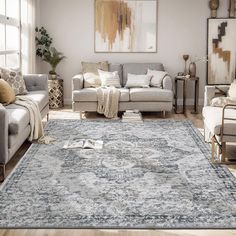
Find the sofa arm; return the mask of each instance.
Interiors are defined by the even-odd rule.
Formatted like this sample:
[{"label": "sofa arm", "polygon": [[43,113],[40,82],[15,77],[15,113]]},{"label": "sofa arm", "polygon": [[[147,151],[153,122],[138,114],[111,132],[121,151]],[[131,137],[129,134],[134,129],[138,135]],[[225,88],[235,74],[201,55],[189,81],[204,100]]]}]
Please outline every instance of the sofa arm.
[{"label": "sofa arm", "polygon": [[[205,86],[204,101],[204,106],[210,106],[212,99],[218,95],[218,97],[221,93],[221,91],[222,91],[226,93],[228,92],[230,86],[224,85],[211,86],[209,85],[210,86]],[[222,95],[223,97],[223,92]]]},{"label": "sofa arm", "polygon": [[72,91],[76,90],[80,90],[83,89],[83,81],[84,79],[82,74],[79,74],[75,76],[72,78]]},{"label": "sofa arm", "polygon": [[8,122],[8,115],[5,108],[1,103],[0,106],[0,131],[1,129],[0,136],[0,165],[5,165],[8,161]]},{"label": "sofa arm", "polygon": [[30,74],[28,75],[24,75],[23,77],[25,81],[26,87],[28,91],[35,91],[44,90],[48,91],[48,76],[45,74]]},{"label": "sofa arm", "polygon": [[173,88],[173,85],[172,78],[169,76],[165,76],[163,80],[163,89],[171,90],[172,92]]}]

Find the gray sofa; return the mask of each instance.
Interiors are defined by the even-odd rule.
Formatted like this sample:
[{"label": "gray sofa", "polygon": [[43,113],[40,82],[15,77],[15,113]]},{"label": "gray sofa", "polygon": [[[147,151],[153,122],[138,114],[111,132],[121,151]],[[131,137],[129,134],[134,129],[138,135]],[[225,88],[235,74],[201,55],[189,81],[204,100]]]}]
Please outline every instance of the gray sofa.
[{"label": "gray sofa", "polygon": [[[13,104],[8,106],[4,106],[0,104],[0,159],[0,181],[3,181],[5,177],[5,166],[28,137],[30,133],[30,129],[29,120],[30,119],[28,110],[24,107]],[[42,118],[48,115],[49,109],[48,83],[48,79],[47,75],[25,75],[24,78],[28,92],[27,96],[38,102],[39,108],[41,112]]]},{"label": "gray sofa", "polygon": [[[165,112],[171,111],[173,107],[173,100],[172,81],[170,77],[166,77],[163,81],[162,88],[134,88],[128,89],[124,87],[127,81],[127,73],[136,74],[146,74],[148,69],[164,71],[164,66],[160,63],[127,63],[125,64],[109,64],[109,71],[118,71],[120,76],[121,84],[123,88],[120,89],[120,94],[119,111],[123,111],[131,109],[137,109],[143,112],[157,112],[162,111],[165,117]],[[78,74],[72,78],[72,103],[73,111],[81,112],[93,112],[97,111],[97,95],[96,88],[83,88],[83,74]]]}]

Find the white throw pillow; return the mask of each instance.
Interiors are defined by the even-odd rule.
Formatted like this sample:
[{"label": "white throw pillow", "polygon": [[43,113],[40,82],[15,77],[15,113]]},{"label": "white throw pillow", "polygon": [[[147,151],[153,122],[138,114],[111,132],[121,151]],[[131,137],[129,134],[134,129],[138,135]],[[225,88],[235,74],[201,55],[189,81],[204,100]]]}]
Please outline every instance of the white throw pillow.
[{"label": "white throw pillow", "polygon": [[231,85],[228,93],[230,98],[232,99],[236,99],[236,82],[232,83]]},{"label": "white throw pillow", "polygon": [[150,84],[150,81],[152,77],[151,75],[141,75],[129,74],[128,72],[127,78],[127,82],[125,87],[128,88],[148,88]]},{"label": "white throw pillow", "polygon": [[100,78],[101,82],[101,86],[106,87],[114,87],[119,88],[121,87],[119,73],[118,75],[118,71],[112,72],[110,72],[99,70],[98,71]]},{"label": "white throw pillow", "polygon": [[101,81],[99,75],[97,75],[93,73],[85,73],[83,74],[84,80],[84,88],[96,88],[101,86]]},{"label": "white throw pillow", "polygon": [[152,70],[148,69],[147,75],[151,75],[152,76],[151,81],[150,83],[151,87],[156,87],[161,88],[162,86],[163,79],[164,79],[167,74],[168,76],[168,73],[164,71],[162,71]]}]

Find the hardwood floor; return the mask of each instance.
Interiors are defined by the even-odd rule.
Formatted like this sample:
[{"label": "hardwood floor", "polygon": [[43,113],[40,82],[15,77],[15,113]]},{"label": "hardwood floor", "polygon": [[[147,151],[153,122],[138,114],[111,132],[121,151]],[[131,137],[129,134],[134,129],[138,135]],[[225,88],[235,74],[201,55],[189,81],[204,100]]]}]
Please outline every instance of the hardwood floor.
[{"label": "hardwood floor", "polygon": [[[127,230],[57,230],[53,229],[49,230],[26,230],[28,229],[20,230],[6,230],[2,229],[0,232],[0,236],[65,236],[69,235],[70,236],[236,236],[236,230],[141,230],[137,231]],[[201,113],[197,115],[191,114],[189,107],[186,113],[186,115],[170,113],[166,114],[166,119],[171,119],[182,120],[187,119],[191,120],[196,127],[202,132],[203,130],[203,123]],[[50,119],[79,119],[79,113],[73,113],[70,107],[66,107],[63,109],[50,111]],[[30,146],[29,142],[25,142],[24,144],[9,163],[6,169],[6,174],[9,175],[14,168],[27,150]],[[144,113],[143,115],[144,119],[158,120],[163,118],[161,113]],[[231,157],[236,157],[236,146],[231,145],[227,147],[227,155]],[[89,113],[84,116],[84,119],[104,119],[103,116],[98,115],[95,113]],[[228,166],[229,170],[236,176],[236,166]]]}]

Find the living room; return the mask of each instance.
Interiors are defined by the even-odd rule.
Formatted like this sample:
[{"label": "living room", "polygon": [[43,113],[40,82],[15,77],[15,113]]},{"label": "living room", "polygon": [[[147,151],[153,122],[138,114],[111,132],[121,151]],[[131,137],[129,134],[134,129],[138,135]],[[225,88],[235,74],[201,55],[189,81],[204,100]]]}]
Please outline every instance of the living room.
[{"label": "living room", "polygon": [[236,235],[236,222],[236,38],[236,0],[55,0],[0,0],[0,231],[0,235],[97,235],[101,236],[164,235]]}]

